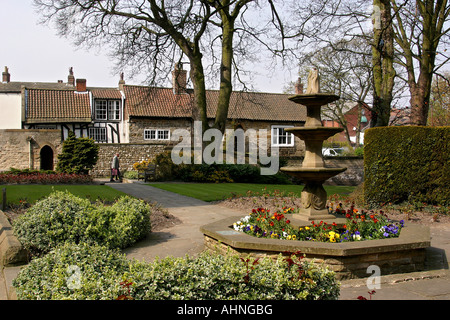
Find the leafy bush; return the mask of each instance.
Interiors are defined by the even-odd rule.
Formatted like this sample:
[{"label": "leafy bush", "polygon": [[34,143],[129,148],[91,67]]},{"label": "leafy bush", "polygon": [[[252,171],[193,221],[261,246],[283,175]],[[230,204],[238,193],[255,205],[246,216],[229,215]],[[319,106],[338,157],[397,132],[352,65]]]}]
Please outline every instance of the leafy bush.
[{"label": "leafy bush", "polygon": [[[116,251],[111,251],[104,247],[67,244],[57,248],[45,256],[34,260],[18,274],[13,283],[19,299],[116,299],[125,295],[129,298],[138,300],[183,299],[197,300],[230,299],[274,299],[337,299],[339,295],[339,285],[336,281],[334,273],[309,262],[305,262],[295,256],[287,258],[280,255],[276,261],[269,258],[257,259],[250,258],[245,259],[229,254],[224,256],[206,251],[196,258],[189,257],[181,258],[169,257],[150,263],[128,260]],[[123,285],[126,284],[126,293]]]},{"label": "leafy bush", "polygon": [[404,201],[417,202],[422,202],[439,205],[448,205],[450,201],[450,150],[450,127],[422,127],[409,126],[405,127],[387,127],[373,128],[366,131],[364,153],[364,173],[365,177],[364,188],[364,193],[366,205],[375,206],[386,203],[400,203]]},{"label": "leafy bush", "polygon": [[92,138],[76,138],[75,134],[71,131],[69,131],[68,138],[63,143],[62,152],[58,156],[58,161],[56,169],[57,172],[66,173],[86,174],[96,165],[98,158],[99,147]]},{"label": "leafy bush", "polygon": [[121,276],[128,268],[129,262],[125,256],[117,251],[101,246],[90,246],[84,243],[76,245],[72,243],[64,243],[42,257],[34,259],[25,267],[21,269],[18,275],[13,281],[13,286],[15,287],[18,299],[27,300],[38,300],[93,299],[99,300],[104,299],[113,299],[121,294]]},{"label": "leafy bush", "polygon": [[123,177],[127,179],[136,179],[134,180],[138,179],[138,172],[136,171],[130,170],[132,171],[126,171],[123,173]]},{"label": "leafy bush", "polygon": [[105,206],[101,203],[91,204],[88,200],[77,197],[67,192],[55,191],[46,198],[39,201],[16,219],[13,225],[14,231],[19,240],[32,254],[37,255],[48,252],[59,244],[66,242],[80,243],[81,242],[101,244],[113,248],[124,248],[141,239],[150,231],[150,207],[142,201],[126,196],[120,198],[111,206]]}]

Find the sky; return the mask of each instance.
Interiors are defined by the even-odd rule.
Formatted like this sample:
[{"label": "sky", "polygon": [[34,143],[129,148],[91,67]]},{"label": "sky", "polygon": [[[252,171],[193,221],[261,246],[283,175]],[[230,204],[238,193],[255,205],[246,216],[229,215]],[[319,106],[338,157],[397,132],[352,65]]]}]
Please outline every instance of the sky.
[{"label": "sky", "polygon": [[[117,87],[120,75],[111,73],[115,64],[108,56],[97,49],[89,51],[76,48],[69,39],[59,37],[56,30],[38,23],[39,17],[32,4],[32,0],[0,0],[0,66],[1,72],[7,66],[11,75],[11,81],[50,82],[56,82],[60,80],[66,82],[70,67],[73,67],[75,78],[82,78],[87,79],[87,86],[110,87]],[[262,66],[253,84],[257,90],[262,92],[281,93],[288,82],[297,80],[297,66],[291,70],[275,72],[269,71]],[[137,80],[129,80],[125,74],[125,80],[127,84],[142,84]]]}]

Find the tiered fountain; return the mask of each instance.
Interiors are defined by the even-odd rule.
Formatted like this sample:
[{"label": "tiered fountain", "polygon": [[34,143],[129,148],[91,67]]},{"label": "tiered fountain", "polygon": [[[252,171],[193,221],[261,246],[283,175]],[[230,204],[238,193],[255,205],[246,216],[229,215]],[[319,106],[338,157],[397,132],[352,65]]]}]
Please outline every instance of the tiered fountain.
[{"label": "tiered fountain", "polygon": [[317,69],[313,68],[308,77],[308,84],[306,93],[293,96],[288,99],[294,102],[306,106],[307,110],[307,119],[304,127],[285,128],[285,132],[290,132],[304,141],[305,141],[305,156],[301,167],[282,167],[280,170],[297,178],[305,184],[301,194],[301,207],[299,218],[303,220],[332,219],[336,217],[329,214],[326,206],[327,198],[327,194],[322,184],[328,179],[346,170],[346,168],[332,168],[326,167],[323,159],[322,152],[323,141],[344,130],[342,128],[330,127],[324,127],[321,120],[321,107],[326,104],[330,103],[339,99],[339,96],[333,94],[320,92],[319,76]]},{"label": "tiered fountain", "polygon": [[[300,251],[305,254],[307,259],[320,265],[326,265],[335,272],[338,279],[343,279],[368,277],[368,265],[380,266],[382,275],[386,274],[401,273],[424,270],[425,264],[426,248],[430,246],[430,233],[428,227],[415,224],[409,225],[402,230],[399,238],[394,238],[336,243],[315,241],[298,241],[263,238],[258,238],[242,232],[236,231],[232,228],[233,223],[239,220],[242,216],[227,218],[204,225],[200,229],[204,235],[205,247],[209,250],[225,253],[230,251],[245,257],[249,255],[256,257],[266,256],[275,258],[280,254],[287,254]],[[311,220],[333,221],[338,224],[345,223],[345,219],[330,215],[326,207],[327,194],[322,184],[328,179],[346,170],[346,168],[330,168],[325,166],[322,155],[322,149],[323,141],[344,129],[323,127],[320,114],[321,106],[339,99],[337,95],[320,92],[319,81],[317,70],[313,69],[308,78],[308,87],[306,93],[291,97],[290,100],[303,105],[307,107],[307,120],[304,127],[285,129],[306,142],[306,152],[302,165],[298,167],[282,167],[280,170],[298,178],[305,183],[301,196],[302,207],[299,214],[288,215],[292,226],[299,227],[311,225]]]}]

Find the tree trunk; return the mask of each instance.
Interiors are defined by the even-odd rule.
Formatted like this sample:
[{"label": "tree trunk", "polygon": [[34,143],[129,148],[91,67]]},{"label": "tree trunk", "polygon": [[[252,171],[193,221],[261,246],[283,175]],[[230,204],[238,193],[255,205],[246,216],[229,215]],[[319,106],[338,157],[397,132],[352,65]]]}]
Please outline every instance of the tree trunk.
[{"label": "tree trunk", "polygon": [[222,19],[223,23],[222,32],[222,55],[221,59],[220,82],[220,86],[219,97],[214,127],[218,129],[224,134],[227,119],[230,100],[233,88],[232,87],[232,70],[233,48],[234,18],[224,17]]},{"label": "tree trunk", "polygon": [[393,64],[394,53],[393,36],[393,31],[391,17],[391,9],[390,0],[373,0],[373,6],[380,9],[379,25],[374,24],[374,41],[372,47],[373,79],[374,85],[374,98],[372,112],[372,118],[371,127],[388,126],[389,122],[391,107],[393,96],[394,79],[396,74]]}]

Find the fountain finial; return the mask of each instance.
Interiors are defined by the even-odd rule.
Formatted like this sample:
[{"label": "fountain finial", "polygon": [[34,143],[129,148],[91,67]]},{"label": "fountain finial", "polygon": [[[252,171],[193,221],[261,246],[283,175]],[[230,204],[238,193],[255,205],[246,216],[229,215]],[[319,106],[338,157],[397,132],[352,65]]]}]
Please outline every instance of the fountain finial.
[{"label": "fountain finial", "polygon": [[310,71],[308,76],[307,83],[307,87],[306,94],[315,94],[320,93],[320,77],[318,71],[319,70],[315,67],[313,67]]}]

